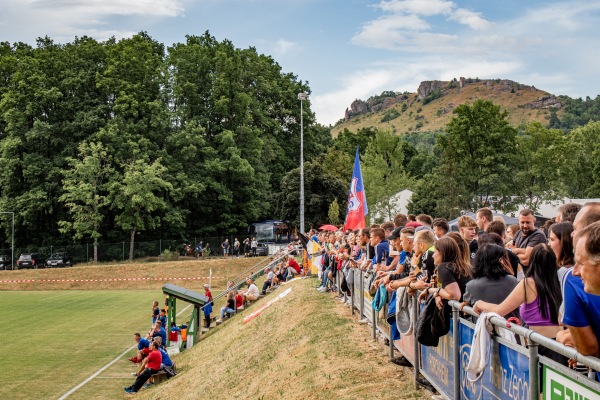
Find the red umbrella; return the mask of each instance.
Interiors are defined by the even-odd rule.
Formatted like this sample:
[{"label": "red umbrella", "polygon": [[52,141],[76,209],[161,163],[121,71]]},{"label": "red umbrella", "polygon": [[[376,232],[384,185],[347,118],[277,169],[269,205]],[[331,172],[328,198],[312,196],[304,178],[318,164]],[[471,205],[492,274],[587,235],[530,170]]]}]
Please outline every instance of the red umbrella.
[{"label": "red umbrella", "polygon": [[334,232],[338,230],[339,228],[335,226],[327,224],[320,227],[319,230],[325,230]]}]

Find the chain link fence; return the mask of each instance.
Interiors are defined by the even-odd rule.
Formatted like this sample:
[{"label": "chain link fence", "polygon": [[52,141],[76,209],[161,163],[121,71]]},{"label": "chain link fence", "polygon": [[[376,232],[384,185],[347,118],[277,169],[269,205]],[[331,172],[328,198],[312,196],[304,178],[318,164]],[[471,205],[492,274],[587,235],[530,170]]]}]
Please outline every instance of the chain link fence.
[{"label": "chain link fence", "polygon": [[[251,237],[248,235],[231,235],[227,236],[201,237],[193,237],[181,239],[162,239],[151,241],[134,241],[134,259],[150,258],[163,256],[172,259],[185,256],[194,257],[207,257],[224,256],[220,244],[229,238],[229,255],[235,255],[233,246],[235,237],[240,241],[240,255],[244,256],[244,239]],[[79,245],[22,246],[14,247],[15,264],[20,254],[31,253],[36,253],[45,258],[57,252],[66,252],[72,257],[73,263],[93,262],[94,250],[93,242]],[[129,240],[115,243],[98,243],[98,262],[118,262],[128,260],[130,248]],[[12,252],[10,247],[0,248],[0,255],[10,257]],[[197,246],[202,240],[202,252],[197,252]]]}]

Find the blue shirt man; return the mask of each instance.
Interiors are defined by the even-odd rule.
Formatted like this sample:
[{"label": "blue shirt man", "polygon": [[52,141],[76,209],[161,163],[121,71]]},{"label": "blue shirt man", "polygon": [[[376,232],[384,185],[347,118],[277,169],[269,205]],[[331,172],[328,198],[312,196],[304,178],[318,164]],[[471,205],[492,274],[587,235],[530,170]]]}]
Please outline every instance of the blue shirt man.
[{"label": "blue shirt man", "polygon": [[169,356],[167,352],[162,348],[159,349],[159,350],[162,356],[162,359],[161,364],[162,364],[167,367],[171,367],[173,365],[172,361]]},{"label": "blue shirt man", "polygon": [[138,350],[142,350],[145,348],[149,348],[150,343],[147,339],[143,338],[140,338],[138,344]]},{"label": "blue shirt man", "polygon": [[165,348],[167,341],[167,337],[165,329],[161,326],[159,331],[154,331],[152,335],[154,337],[160,336],[162,340],[161,345],[161,347]]}]

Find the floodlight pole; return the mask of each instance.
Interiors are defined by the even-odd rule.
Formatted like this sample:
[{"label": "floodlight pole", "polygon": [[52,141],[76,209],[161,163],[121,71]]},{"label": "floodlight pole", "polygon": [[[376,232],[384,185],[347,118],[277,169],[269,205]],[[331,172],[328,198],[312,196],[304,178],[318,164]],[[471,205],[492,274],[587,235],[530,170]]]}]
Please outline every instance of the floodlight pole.
[{"label": "floodlight pole", "polygon": [[14,212],[0,212],[0,214],[11,214],[12,216],[12,230],[11,249],[11,269],[14,270],[14,229],[15,225]]},{"label": "floodlight pole", "polygon": [[300,136],[300,232],[305,234],[304,215],[304,173],[303,150],[303,100],[307,100],[307,94],[303,92],[298,94],[298,98],[300,101],[301,108],[300,113],[300,129],[301,127]]}]

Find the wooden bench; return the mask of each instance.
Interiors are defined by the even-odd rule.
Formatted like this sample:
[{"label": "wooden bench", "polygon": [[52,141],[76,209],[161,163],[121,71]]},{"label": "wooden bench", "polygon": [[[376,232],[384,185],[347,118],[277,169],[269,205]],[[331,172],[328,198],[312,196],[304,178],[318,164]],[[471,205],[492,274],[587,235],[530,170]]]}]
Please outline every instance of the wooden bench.
[{"label": "wooden bench", "polygon": [[[154,384],[158,384],[169,379],[167,374],[166,371],[162,371],[161,369],[161,371],[154,375],[153,376],[154,380]],[[176,365],[175,361],[174,363],[173,361],[173,367],[174,372],[177,372]]]}]

